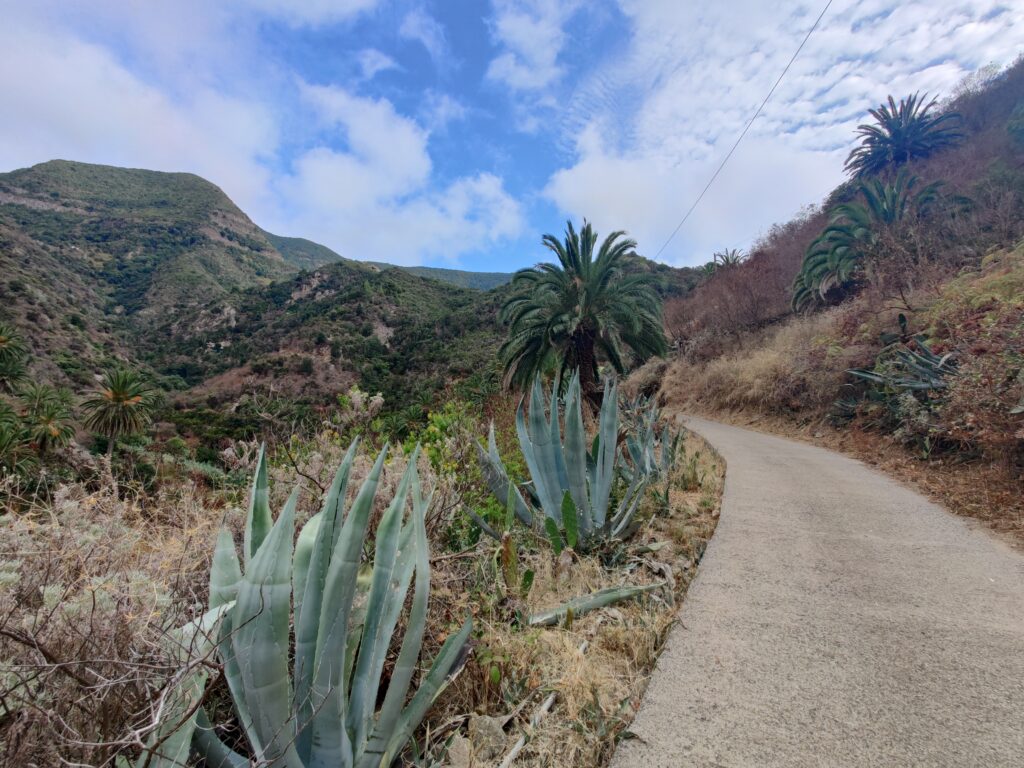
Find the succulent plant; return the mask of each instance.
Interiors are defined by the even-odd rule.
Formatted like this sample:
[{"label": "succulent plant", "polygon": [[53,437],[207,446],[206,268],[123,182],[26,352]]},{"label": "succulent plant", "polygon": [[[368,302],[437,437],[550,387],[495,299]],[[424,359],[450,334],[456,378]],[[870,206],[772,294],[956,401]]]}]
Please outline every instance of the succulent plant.
[{"label": "succulent plant", "polygon": [[[270,512],[266,457],[261,448],[246,521],[241,564],[229,531],[220,531],[210,576],[210,610],[220,622],[217,649],[237,716],[257,764],[282,768],[378,768],[389,765],[405,746],[430,706],[462,665],[471,621],[449,636],[410,698],[425,629],[430,573],[424,516],[430,500],[421,493],[414,452],[392,501],[377,526],[373,564],[362,562],[369,518],[386,453],[382,451],[346,514],[344,505],[356,447],[353,442],[335,476],[321,510],[294,536],[297,491],[292,494],[275,522]],[[211,727],[208,715],[200,706],[185,727],[191,731],[191,746],[209,768],[248,766],[251,762],[222,743]],[[383,693],[385,663],[414,575],[415,585],[398,655]],[[162,747],[180,742],[179,730],[165,735],[157,754],[143,755],[149,766],[184,765]],[[206,681],[189,678],[190,696]],[[412,512],[406,520],[405,509],[410,497]]]},{"label": "succulent plant", "polygon": [[[511,496],[510,508],[523,523],[538,530],[565,531],[579,549],[586,550],[596,542],[609,538],[626,539],[632,531],[633,519],[648,479],[645,474],[633,472],[616,506],[612,506],[612,491],[624,468],[617,444],[619,424],[616,384],[606,380],[597,434],[589,450],[583,420],[580,382],[578,373],[572,377],[566,390],[564,410],[564,437],[558,402],[558,381],[553,386],[550,397],[546,397],[539,376],[531,387],[529,413],[525,413],[525,396],[518,409],[516,421],[518,438],[531,480],[526,497],[510,479],[496,447],[493,424],[490,429],[487,451],[478,443],[478,452],[487,482],[498,499],[504,501]],[[499,538],[485,522],[481,527],[489,534]]]}]

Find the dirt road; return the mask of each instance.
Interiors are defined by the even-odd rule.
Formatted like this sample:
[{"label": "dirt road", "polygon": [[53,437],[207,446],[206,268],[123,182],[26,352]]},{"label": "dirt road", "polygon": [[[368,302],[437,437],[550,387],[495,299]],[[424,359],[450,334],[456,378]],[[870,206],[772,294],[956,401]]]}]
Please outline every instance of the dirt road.
[{"label": "dirt road", "polygon": [[719,450],[728,464],[721,519],[631,730],[638,737],[621,743],[612,768],[705,766],[1024,766],[1024,555],[859,462],[823,449],[696,418],[686,422]]}]

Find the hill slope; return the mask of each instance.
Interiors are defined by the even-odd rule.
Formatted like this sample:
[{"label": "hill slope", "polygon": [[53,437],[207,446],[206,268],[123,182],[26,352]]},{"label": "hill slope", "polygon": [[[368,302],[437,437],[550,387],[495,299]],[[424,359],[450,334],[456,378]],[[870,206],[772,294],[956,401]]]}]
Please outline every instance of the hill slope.
[{"label": "hill slope", "polygon": [[[459,286],[486,290],[509,281],[506,273],[475,273],[422,267],[402,268],[347,260],[327,247],[305,239],[278,236],[258,228],[218,187],[193,174],[158,172],[56,160],[0,175],[0,318],[18,326],[30,345],[37,375],[79,387],[90,384],[97,370],[113,357],[139,361],[142,351],[166,342],[158,328],[191,327],[218,302],[241,291],[235,302],[274,303],[279,293],[303,290],[291,284],[265,292],[248,292],[329,264],[328,275],[369,281],[368,286],[403,286],[393,306],[380,321],[388,327],[406,300],[426,318],[434,318],[436,307],[449,306],[455,311],[470,299],[459,291]],[[168,364],[164,368],[184,371],[186,380],[196,383],[195,366]],[[161,350],[161,360],[174,358],[176,349]],[[303,315],[314,322],[319,309]]]},{"label": "hill slope", "polygon": [[44,371],[62,370],[73,382],[84,383],[92,375],[84,369],[96,367],[108,354],[126,354],[125,335],[151,326],[156,319],[183,312],[236,289],[267,283],[295,273],[258,229],[216,186],[194,175],[126,169],[57,160],[0,175],[0,313],[21,327]]},{"label": "hill slope", "polygon": [[251,412],[251,394],[292,406],[315,407],[326,405],[355,385],[368,392],[385,394],[385,411],[395,412],[438,401],[440,392],[461,381],[480,391],[493,391],[499,379],[496,351],[504,334],[496,318],[503,291],[483,292],[460,288],[393,269],[380,270],[344,260],[269,286],[236,292],[216,300],[188,316],[172,318],[146,341],[139,352],[156,371],[190,388],[178,404],[192,415],[181,415],[196,434],[222,418],[213,412],[241,414]]}]

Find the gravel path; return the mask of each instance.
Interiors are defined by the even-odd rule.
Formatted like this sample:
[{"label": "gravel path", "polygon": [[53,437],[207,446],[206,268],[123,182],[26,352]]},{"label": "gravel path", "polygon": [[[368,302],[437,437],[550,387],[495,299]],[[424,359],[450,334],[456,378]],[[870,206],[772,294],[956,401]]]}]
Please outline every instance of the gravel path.
[{"label": "gravel path", "polygon": [[622,741],[612,768],[707,766],[1024,766],[1024,555],[863,464],[825,449],[690,417],[686,424],[716,446],[728,463],[721,518],[631,730],[638,738]]}]

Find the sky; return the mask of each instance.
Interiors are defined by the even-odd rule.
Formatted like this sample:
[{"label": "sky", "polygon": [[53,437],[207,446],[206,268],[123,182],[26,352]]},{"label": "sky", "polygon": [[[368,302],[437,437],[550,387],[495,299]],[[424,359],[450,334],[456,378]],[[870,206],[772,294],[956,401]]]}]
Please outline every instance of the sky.
[{"label": "sky", "polygon": [[764,98],[822,9],[825,0],[719,0],[322,0],[0,0],[0,105],[0,170],[11,170],[56,158],[199,174],[221,187],[257,224],[274,233],[313,239],[350,258],[503,272],[547,260],[539,238],[588,217],[600,234],[626,229],[640,253],[677,266],[703,263],[722,248],[747,248],[771,226],[820,201],[842,178],[842,163],[870,106],[920,90],[947,98],[965,77],[985,66],[1005,66],[1024,50],[1024,3],[1019,0],[836,0],[715,184],[669,244],[665,242]]}]

